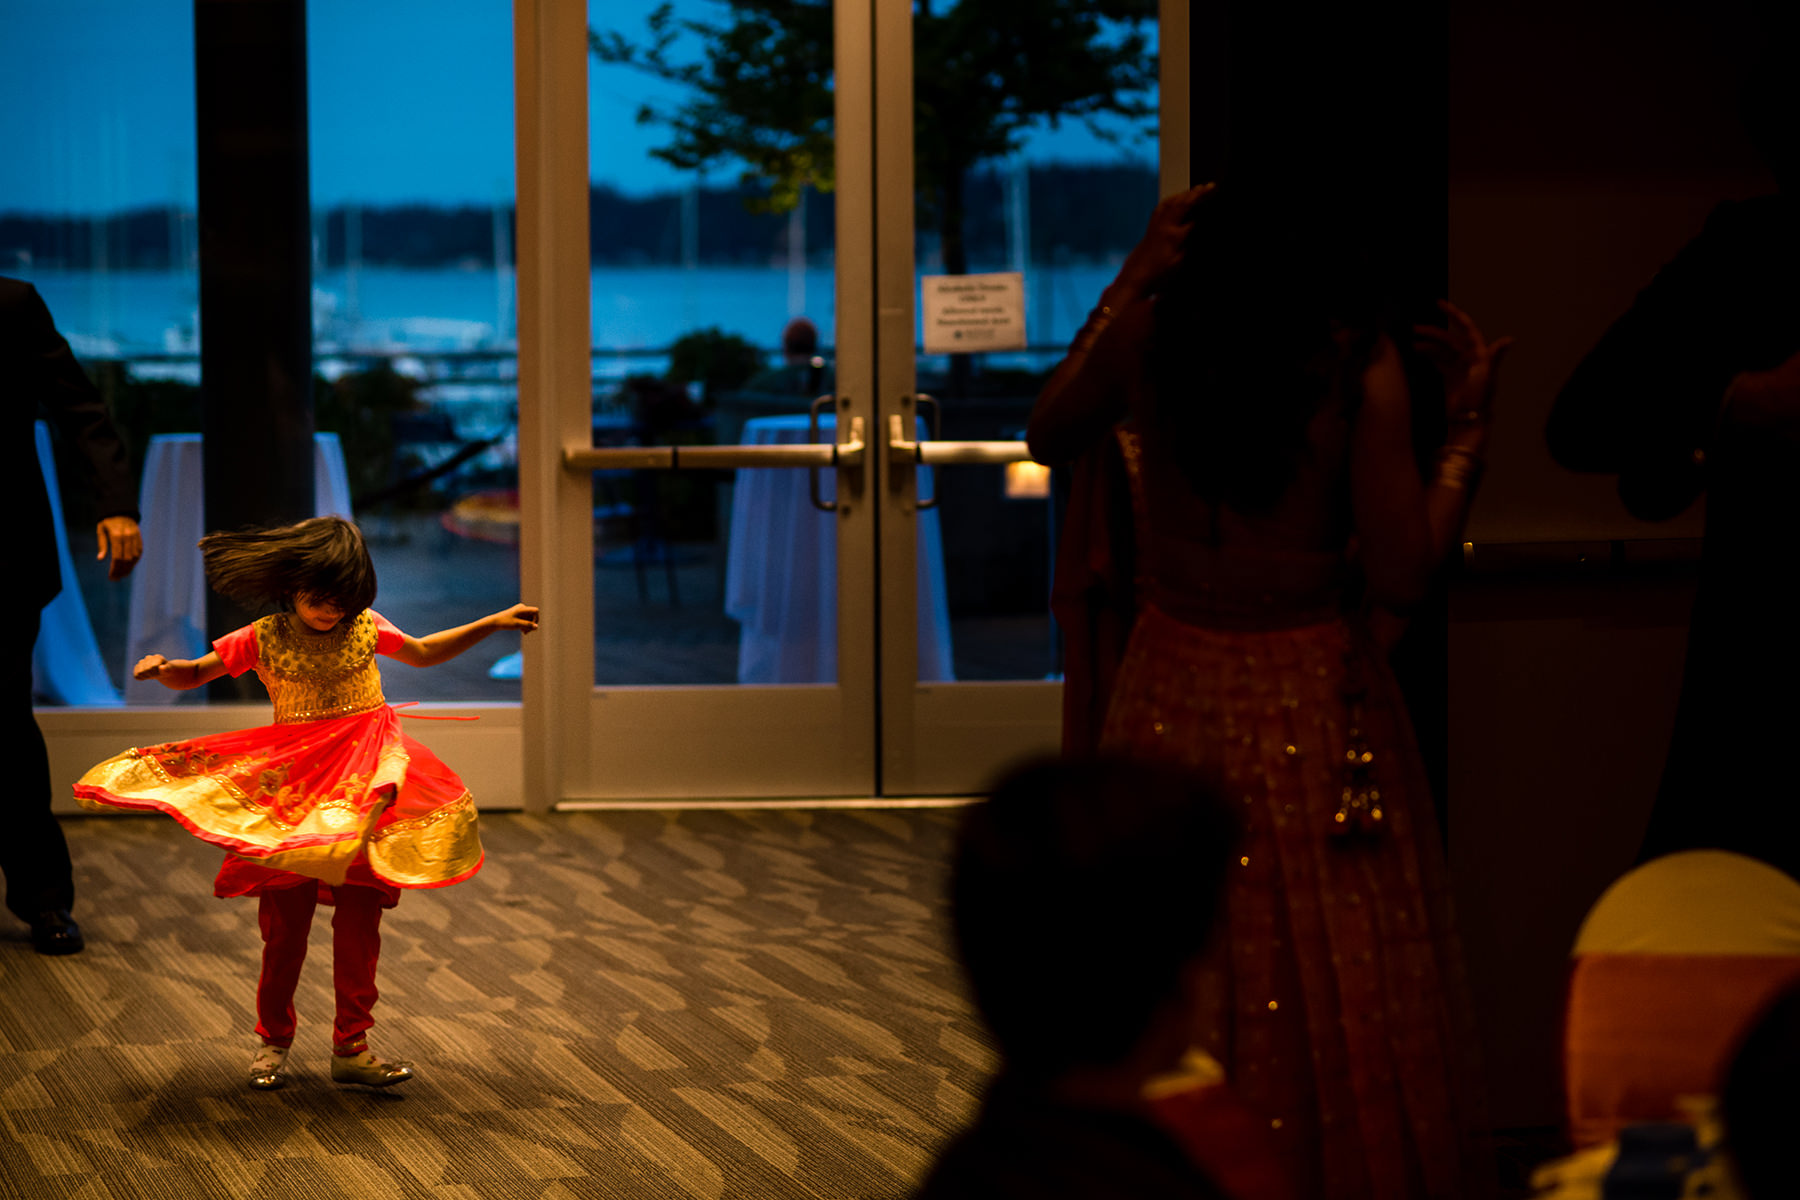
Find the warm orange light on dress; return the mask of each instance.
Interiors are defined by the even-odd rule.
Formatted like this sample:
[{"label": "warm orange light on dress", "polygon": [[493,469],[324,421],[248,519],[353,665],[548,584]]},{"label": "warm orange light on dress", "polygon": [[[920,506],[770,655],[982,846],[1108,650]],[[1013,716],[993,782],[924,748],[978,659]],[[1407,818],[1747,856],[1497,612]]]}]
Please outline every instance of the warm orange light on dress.
[{"label": "warm orange light on dress", "polygon": [[1003,495],[1008,499],[1047,499],[1050,493],[1050,468],[1041,464],[1029,461],[1019,461],[1005,464]]}]

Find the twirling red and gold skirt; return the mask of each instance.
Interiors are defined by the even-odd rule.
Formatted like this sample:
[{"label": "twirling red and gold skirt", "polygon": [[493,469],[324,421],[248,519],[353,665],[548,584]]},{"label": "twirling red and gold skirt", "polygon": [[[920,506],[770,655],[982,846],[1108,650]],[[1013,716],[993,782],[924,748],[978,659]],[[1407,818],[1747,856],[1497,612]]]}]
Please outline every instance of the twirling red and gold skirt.
[{"label": "twirling red and gold skirt", "polygon": [[378,887],[394,899],[398,888],[444,887],[471,877],[483,864],[475,806],[463,781],[424,746],[403,733],[394,709],[386,706],[334,719],[272,725],[129,750],[92,767],[73,788],[86,809],[120,808],[168,813],[198,838],[231,852],[214,888],[218,896],[252,894],[313,879],[327,885],[356,884]]}]

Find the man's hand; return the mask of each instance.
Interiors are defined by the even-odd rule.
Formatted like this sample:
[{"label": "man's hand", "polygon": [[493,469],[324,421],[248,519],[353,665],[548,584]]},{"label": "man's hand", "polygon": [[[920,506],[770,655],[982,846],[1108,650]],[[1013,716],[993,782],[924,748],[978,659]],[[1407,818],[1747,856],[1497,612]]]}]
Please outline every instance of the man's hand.
[{"label": "man's hand", "polygon": [[111,562],[108,569],[108,580],[118,581],[129,575],[142,556],[141,534],[137,522],[129,517],[115,516],[102,519],[96,526],[98,552],[95,560],[105,559],[111,554]]}]

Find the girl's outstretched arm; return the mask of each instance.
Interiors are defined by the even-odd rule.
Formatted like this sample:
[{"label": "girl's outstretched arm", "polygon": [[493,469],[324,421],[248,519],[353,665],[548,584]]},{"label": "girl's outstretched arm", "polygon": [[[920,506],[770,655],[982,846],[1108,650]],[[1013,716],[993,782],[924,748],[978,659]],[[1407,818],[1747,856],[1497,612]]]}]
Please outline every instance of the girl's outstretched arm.
[{"label": "girl's outstretched arm", "polygon": [[146,655],[133,667],[133,678],[139,680],[154,679],[171,689],[188,690],[201,686],[225,674],[226,669],[217,651],[208,653],[198,660],[169,660],[158,654]]},{"label": "girl's outstretched arm", "polygon": [[527,634],[538,627],[539,611],[537,607],[521,603],[471,623],[418,638],[406,635],[401,646],[393,655],[394,659],[415,667],[431,666],[453,658],[472,647],[494,632],[515,629]]}]

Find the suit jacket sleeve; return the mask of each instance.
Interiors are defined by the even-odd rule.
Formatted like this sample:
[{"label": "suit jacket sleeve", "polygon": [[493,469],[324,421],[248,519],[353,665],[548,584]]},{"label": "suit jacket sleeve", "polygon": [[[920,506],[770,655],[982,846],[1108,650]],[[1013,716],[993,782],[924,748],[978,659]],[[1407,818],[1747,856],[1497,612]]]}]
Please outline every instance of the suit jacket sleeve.
[{"label": "suit jacket sleeve", "polygon": [[67,445],[73,448],[99,517],[125,516],[138,520],[137,496],[125,446],[112,421],[102,398],[75,358],[67,342],[56,329],[48,308],[35,289],[27,284],[15,325],[16,355],[27,396],[36,396],[40,412],[55,425]]}]

